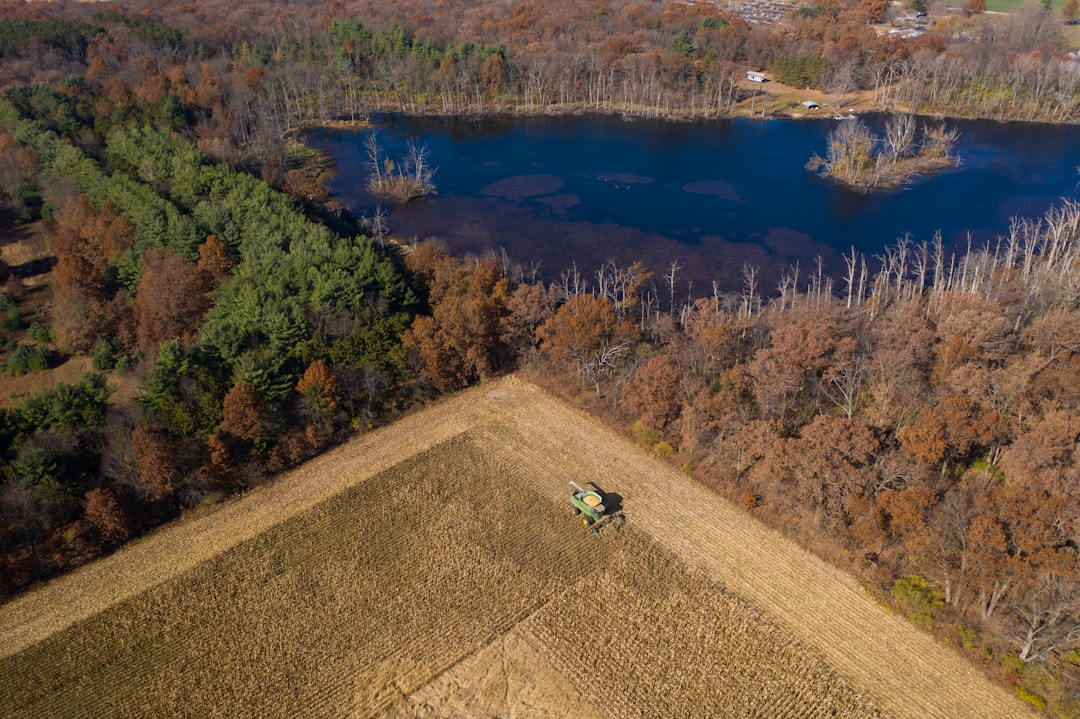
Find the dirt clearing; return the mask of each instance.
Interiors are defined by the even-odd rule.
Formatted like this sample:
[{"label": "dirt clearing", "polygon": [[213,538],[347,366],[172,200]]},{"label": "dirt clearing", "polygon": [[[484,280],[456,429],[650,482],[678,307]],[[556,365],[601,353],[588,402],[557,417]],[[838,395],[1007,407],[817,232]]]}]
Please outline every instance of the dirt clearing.
[{"label": "dirt clearing", "polygon": [[[1025,706],[933,640],[876,606],[851,578],[808,554],[587,417],[530,385],[512,378],[460,394],[350,443],[207,515],[179,523],[0,608],[0,702],[8,716],[346,716],[394,718],[468,716],[555,717],[1021,717]],[[592,535],[572,518],[566,497],[570,479],[621,495],[628,523],[621,531]]]}]

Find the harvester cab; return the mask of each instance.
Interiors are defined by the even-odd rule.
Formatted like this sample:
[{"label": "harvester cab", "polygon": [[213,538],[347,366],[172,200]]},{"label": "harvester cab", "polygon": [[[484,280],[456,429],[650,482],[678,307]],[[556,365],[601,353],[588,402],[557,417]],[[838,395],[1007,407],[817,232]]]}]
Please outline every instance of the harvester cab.
[{"label": "harvester cab", "polygon": [[604,505],[604,498],[599,491],[586,490],[571,480],[569,483],[574,490],[570,497],[575,513],[581,516],[582,522],[585,526],[591,527],[596,532],[614,520],[621,526],[622,515],[609,514],[607,509]]}]

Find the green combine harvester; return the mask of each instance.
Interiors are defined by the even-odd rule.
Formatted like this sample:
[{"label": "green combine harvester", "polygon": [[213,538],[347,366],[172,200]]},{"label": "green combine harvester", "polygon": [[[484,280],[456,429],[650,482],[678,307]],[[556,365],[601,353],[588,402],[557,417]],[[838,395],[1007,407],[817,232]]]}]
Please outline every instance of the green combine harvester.
[{"label": "green combine harvester", "polygon": [[603,503],[604,499],[600,492],[587,490],[570,480],[569,484],[575,489],[570,498],[575,513],[580,515],[584,525],[592,528],[594,532],[599,532],[601,528],[610,524],[616,527],[622,526],[623,518],[621,514],[609,514]]}]

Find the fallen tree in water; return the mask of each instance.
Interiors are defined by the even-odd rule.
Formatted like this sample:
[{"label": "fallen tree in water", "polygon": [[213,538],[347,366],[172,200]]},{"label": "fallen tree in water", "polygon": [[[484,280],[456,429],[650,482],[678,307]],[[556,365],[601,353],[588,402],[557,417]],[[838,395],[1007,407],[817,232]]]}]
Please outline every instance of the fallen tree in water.
[{"label": "fallen tree in water", "polygon": [[843,122],[829,134],[826,157],[822,158],[815,153],[806,164],[807,169],[825,177],[829,177],[862,193],[877,189],[887,189],[903,186],[914,176],[959,165],[959,158],[952,153],[960,132],[956,129],[924,124],[916,142],[916,121],[913,115],[892,115],[886,123],[884,137],[875,135],[861,119]]}]

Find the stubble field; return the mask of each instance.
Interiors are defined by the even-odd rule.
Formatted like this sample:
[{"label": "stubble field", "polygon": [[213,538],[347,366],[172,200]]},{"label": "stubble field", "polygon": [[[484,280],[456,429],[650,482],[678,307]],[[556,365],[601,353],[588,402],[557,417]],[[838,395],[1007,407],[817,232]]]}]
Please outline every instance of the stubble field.
[{"label": "stubble field", "polygon": [[[527,384],[512,378],[464,393],[346,445],[211,513],[176,524],[0,608],[0,702],[6,716],[158,716],[553,717],[1021,717],[1025,707],[927,637],[875,605],[851,579],[802,551],[585,416]],[[566,497],[570,479],[620,494],[628,522],[622,530],[593,535],[573,519]]]}]

